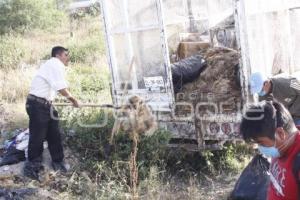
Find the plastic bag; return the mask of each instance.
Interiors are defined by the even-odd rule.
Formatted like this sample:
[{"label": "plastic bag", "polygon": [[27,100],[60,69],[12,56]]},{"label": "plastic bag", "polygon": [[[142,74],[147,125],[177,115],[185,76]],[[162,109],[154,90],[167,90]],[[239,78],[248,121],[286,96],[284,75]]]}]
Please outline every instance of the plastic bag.
[{"label": "plastic bag", "polygon": [[234,189],[231,194],[229,200],[266,200],[267,198],[267,191],[270,180],[269,174],[268,172],[270,164],[267,159],[263,157],[260,155],[256,155],[248,165],[243,171],[235,185]]},{"label": "plastic bag", "polygon": [[204,69],[206,65],[206,63],[204,59],[199,55],[195,55],[179,61],[179,62],[174,63],[171,65],[172,75],[172,79],[175,92],[176,93],[181,89],[182,85],[186,83],[191,82],[197,78]]},{"label": "plastic bag", "polygon": [[22,132],[18,135],[16,137],[16,149],[23,151],[24,151],[28,148],[29,138],[29,129],[26,129],[26,130]]},{"label": "plastic bag", "polygon": [[15,146],[10,146],[7,150],[0,162],[0,166],[8,165],[18,163],[27,159],[25,157],[25,152],[17,149],[16,150]]}]

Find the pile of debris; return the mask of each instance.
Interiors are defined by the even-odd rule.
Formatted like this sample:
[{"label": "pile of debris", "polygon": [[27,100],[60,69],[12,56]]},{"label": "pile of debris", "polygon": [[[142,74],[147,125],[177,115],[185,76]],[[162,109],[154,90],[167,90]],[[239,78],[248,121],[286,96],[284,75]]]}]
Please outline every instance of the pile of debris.
[{"label": "pile of debris", "polygon": [[[238,52],[232,49],[227,48],[223,47],[214,47],[201,52],[200,53],[206,63],[205,68],[196,79],[189,83],[182,85],[181,89],[176,95],[176,101],[180,101],[191,102],[194,106],[200,102],[212,102],[217,104],[222,103],[228,105],[237,105],[240,101],[241,96],[241,92],[239,80],[239,60],[240,56]],[[178,114],[187,112],[190,108],[186,106],[182,106],[177,112]],[[235,107],[229,108],[230,112],[235,112],[237,108]],[[206,108],[209,110],[210,108]]]},{"label": "pile of debris", "polygon": [[[83,172],[75,172],[78,170],[79,162],[77,158],[69,148],[65,148],[65,159],[68,167],[71,170],[65,174],[53,171],[51,164],[51,157],[46,145],[44,145],[43,162],[44,169],[40,177],[40,181],[32,180],[24,176],[23,175],[24,162],[27,156],[27,150],[29,134],[29,129],[17,129],[11,133],[12,137],[4,141],[0,148],[3,151],[0,151],[0,199],[50,199],[61,199],[60,196],[65,195],[71,191],[75,193],[85,192],[80,187],[76,185],[78,181],[76,180],[78,176],[82,177]],[[91,183],[87,175],[85,175],[87,183]]]}]

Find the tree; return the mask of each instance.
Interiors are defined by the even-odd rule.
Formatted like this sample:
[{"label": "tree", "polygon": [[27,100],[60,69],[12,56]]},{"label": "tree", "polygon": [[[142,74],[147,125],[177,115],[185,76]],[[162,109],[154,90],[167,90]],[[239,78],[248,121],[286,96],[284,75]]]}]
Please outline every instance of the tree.
[{"label": "tree", "polygon": [[30,30],[34,28],[39,28],[43,29],[55,26],[56,24],[60,22],[62,17],[63,17],[63,13],[57,9],[54,0],[0,0],[0,34],[4,34],[12,31],[14,32],[18,32],[22,33],[27,30]]}]

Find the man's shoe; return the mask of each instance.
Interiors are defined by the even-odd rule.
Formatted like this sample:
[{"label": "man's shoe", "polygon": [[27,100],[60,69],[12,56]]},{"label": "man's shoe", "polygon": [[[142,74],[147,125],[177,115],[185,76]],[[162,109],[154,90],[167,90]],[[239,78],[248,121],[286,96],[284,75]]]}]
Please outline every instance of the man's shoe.
[{"label": "man's shoe", "polygon": [[62,161],[60,162],[52,162],[52,166],[55,172],[56,171],[61,171],[62,173],[66,173],[68,170],[64,162]]}]

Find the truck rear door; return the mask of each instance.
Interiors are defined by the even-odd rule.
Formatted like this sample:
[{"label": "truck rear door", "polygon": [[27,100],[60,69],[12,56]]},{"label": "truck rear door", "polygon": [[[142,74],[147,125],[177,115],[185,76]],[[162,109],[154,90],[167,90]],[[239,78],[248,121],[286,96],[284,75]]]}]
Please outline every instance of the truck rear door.
[{"label": "truck rear door", "polygon": [[285,1],[279,0],[275,0],[271,2],[267,0],[236,0],[238,12],[240,31],[239,33],[244,64],[248,70],[248,74],[258,71],[264,73],[267,77],[281,73],[285,73],[292,74],[300,70],[300,61],[299,56],[300,50],[299,46],[300,38],[300,30],[299,26],[300,18],[300,1],[298,0]]},{"label": "truck rear door", "polygon": [[103,0],[101,3],[106,35],[108,56],[110,68],[112,75],[112,94],[115,105],[121,105],[123,101],[131,95],[138,95],[144,98],[154,111],[170,111],[174,101],[171,77],[171,72],[169,68],[169,55],[166,42],[164,28],[164,23],[162,15],[161,0],[111,0],[107,1]]}]

